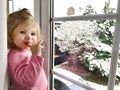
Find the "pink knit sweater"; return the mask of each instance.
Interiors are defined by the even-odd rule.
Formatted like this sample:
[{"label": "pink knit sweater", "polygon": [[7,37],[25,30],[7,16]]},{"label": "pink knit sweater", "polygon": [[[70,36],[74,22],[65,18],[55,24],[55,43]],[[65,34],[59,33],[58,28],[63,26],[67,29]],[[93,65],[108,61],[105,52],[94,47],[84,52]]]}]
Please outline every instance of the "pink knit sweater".
[{"label": "pink knit sweater", "polygon": [[12,80],[14,90],[48,90],[48,86],[47,81],[43,67],[43,61],[44,61],[42,57],[33,55],[32,56],[31,51],[27,51],[26,49],[26,51],[14,50],[10,50],[8,54],[8,71]]}]

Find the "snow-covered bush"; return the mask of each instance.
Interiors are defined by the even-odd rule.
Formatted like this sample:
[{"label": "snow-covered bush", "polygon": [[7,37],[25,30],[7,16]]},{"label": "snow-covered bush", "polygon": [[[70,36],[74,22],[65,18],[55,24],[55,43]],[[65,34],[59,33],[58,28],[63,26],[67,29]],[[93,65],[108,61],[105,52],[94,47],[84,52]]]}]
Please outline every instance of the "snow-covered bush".
[{"label": "snow-covered bush", "polygon": [[[99,70],[100,74],[107,77],[109,76],[110,66],[111,57],[111,53],[113,42],[114,30],[115,22],[112,18],[111,20],[106,20],[88,21],[74,21],[64,22],[60,22],[59,27],[54,30],[55,41],[55,45],[56,44],[60,47],[60,51],[63,52],[76,53],[77,51],[79,59],[83,61],[85,65],[90,71]],[[102,11],[103,14],[110,13],[115,13],[116,9],[110,7],[110,0],[107,1],[109,2],[105,2],[105,4]],[[95,12],[91,5],[88,5],[86,8],[85,13],[84,11],[83,15],[97,14],[96,10]],[[120,78],[120,60],[118,60],[117,67],[116,75],[116,79]]]},{"label": "snow-covered bush", "polygon": [[[97,30],[97,26],[94,21],[74,21],[70,22],[71,21],[67,22],[61,22],[59,28],[55,29],[54,32],[55,40],[55,44],[57,44],[60,48],[58,49],[62,52],[75,53],[77,52],[78,54],[79,60],[83,60],[84,64],[87,66],[90,71],[94,71],[97,68],[100,72],[102,76],[106,76],[107,77],[109,76],[109,72],[111,56],[111,46],[108,45],[100,42],[100,41],[96,34]],[[119,64],[118,62],[119,66],[117,70],[117,76],[120,77],[120,62]]]},{"label": "snow-covered bush", "polygon": [[60,28],[57,28],[54,32],[55,40],[55,44],[56,44],[61,48],[59,49],[63,52],[68,51],[70,53],[78,52],[82,49],[81,48],[85,47],[87,49],[92,49],[90,48],[98,46],[99,41],[97,37],[96,38],[95,33],[97,29],[97,27],[94,22],[86,21],[71,21],[73,22],[68,21],[70,22],[65,22],[61,23]]}]

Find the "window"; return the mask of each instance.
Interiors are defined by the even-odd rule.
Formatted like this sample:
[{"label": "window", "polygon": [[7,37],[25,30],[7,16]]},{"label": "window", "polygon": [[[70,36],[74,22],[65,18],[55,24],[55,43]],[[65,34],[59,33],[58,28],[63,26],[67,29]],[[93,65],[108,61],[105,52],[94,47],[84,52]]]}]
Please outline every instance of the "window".
[{"label": "window", "polygon": [[119,68],[120,63],[119,56],[119,28],[120,21],[119,17],[120,11],[119,7],[120,1],[118,0],[85,0],[51,0],[51,61],[51,67],[52,81],[51,90],[54,88],[57,90],[102,90],[100,89],[107,90],[118,90],[119,87],[120,89],[119,78],[120,77]]},{"label": "window", "polygon": [[[34,13],[33,9],[34,10],[33,6],[34,8],[34,2],[33,1],[35,0],[9,0],[9,11],[10,13],[14,11],[16,11],[23,8],[27,8],[31,11],[32,15]],[[28,3],[30,4],[27,4]]]}]

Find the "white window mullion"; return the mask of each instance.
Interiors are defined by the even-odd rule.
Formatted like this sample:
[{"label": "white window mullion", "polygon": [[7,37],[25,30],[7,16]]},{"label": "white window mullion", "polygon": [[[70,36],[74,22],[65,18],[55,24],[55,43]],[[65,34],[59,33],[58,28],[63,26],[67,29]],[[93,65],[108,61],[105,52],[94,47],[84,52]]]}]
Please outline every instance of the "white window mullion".
[{"label": "white window mullion", "polygon": [[84,16],[86,15],[82,16],[84,15],[80,16],[76,16],[66,17],[54,17],[53,16],[52,21],[72,21],[85,20],[99,20],[112,19],[117,19],[115,18],[119,15],[116,13],[112,14],[102,14],[92,15],[88,15]]},{"label": "white window mullion", "polygon": [[119,53],[119,49],[120,39],[120,0],[118,0],[118,4],[117,11],[118,17],[116,19],[115,33],[114,39],[113,42],[112,55],[110,68],[110,72],[108,84],[108,90],[114,90],[115,80],[117,66],[117,62]]},{"label": "white window mullion", "polygon": [[[85,81],[80,81],[79,82],[80,78],[77,78],[77,80],[73,79],[70,77],[67,76],[69,75],[63,75],[65,74],[58,72],[60,71],[52,70],[51,69],[51,73],[66,80],[72,83],[74,83],[74,84],[79,86],[87,90],[97,90],[94,88],[89,86],[89,85],[82,83]],[[75,77],[74,76],[74,78],[75,78]]]}]

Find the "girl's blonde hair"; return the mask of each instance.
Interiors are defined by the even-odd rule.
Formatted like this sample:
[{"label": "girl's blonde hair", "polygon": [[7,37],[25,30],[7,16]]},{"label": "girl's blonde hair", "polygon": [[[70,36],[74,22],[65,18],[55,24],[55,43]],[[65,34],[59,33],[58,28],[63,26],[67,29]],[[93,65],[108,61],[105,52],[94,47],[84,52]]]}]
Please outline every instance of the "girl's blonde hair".
[{"label": "girl's blonde hair", "polygon": [[40,27],[38,23],[34,17],[33,17],[28,9],[24,8],[20,10],[12,13],[9,15],[7,21],[8,19],[7,23],[7,27],[8,41],[8,49],[12,49],[16,48],[16,47],[13,42],[13,32],[18,26],[22,25],[23,27],[26,26],[30,26],[31,28],[35,27],[33,28],[37,30],[37,35],[38,41],[41,40],[40,29]]}]

